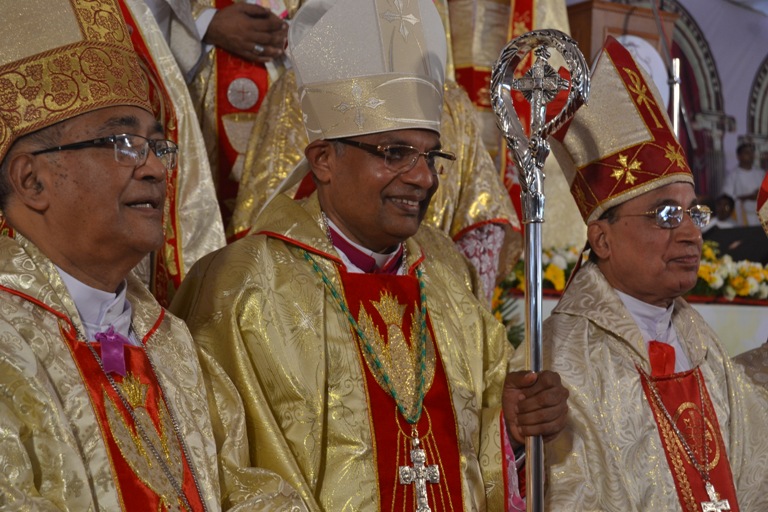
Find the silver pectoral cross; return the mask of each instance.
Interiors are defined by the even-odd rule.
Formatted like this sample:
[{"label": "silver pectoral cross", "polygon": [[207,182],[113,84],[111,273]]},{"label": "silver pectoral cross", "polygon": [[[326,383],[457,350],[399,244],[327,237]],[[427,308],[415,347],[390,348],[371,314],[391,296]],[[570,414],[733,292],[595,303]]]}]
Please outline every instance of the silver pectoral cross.
[{"label": "silver pectoral cross", "polygon": [[719,512],[731,510],[728,500],[719,500],[719,497],[712,483],[708,481],[706,483],[706,488],[710,501],[701,503],[702,507],[702,512]]},{"label": "silver pectoral cross", "polygon": [[426,483],[437,484],[439,481],[439,467],[436,465],[427,466],[425,451],[420,448],[420,442],[418,437],[413,437],[413,448],[410,453],[413,466],[399,466],[399,476],[400,484],[408,485],[415,484],[416,512],[431,512],[428,502]]}]

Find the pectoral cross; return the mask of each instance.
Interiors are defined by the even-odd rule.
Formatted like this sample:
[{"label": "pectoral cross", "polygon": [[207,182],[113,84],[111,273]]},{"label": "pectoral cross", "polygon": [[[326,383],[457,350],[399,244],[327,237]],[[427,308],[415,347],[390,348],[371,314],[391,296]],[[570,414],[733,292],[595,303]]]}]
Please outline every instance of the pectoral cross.
[{"label": "pectoral cross", "polygon": [[728,500],[719,500],[719,497],[712,483],[707,480],[706,485],[707,493],[711,501],[701,503],[702,507],[702,512],[719,512],[731,510]]},{"label": "pectoral cross", "polygon": [[418,437],[413,437],[413,448],[410,452],[413,467],[407,466],[399,466],[399,473],[400,484],[408,485],[415,484],[416,512],[431,512],[428,502],[426,483],[437,484],[439,481],[439,469],[437,465],[425,466],[426,458],[425,451],[420,448],[420,442]]}]

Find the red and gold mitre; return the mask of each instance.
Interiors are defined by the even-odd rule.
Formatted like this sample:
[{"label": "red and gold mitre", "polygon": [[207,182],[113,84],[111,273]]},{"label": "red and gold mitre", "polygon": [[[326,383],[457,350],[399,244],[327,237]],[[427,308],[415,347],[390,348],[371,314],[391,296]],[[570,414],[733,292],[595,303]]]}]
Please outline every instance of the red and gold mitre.
[{"label": "red and gold mitre", "polygon": [[652,190],[677,182],[693,183],[693,177],[682,149],[674,134],[661,97],[652,81],[636,63],[628,51],[615,39],[609,35],[592,75],[589,105],[578,109],[567,128],[552,138],[552,149],[571,187],[571,192],[586,223],[596,220],[607,210]]},{"label": "red and gold mitre", "polygon": [[112,0],[0,0],[0,16],[3,28],[0,32],[0,161],[19,137],[81,114],[109,106],[130,105],[153,111],[148,81],[141,68],[118,5]]}]

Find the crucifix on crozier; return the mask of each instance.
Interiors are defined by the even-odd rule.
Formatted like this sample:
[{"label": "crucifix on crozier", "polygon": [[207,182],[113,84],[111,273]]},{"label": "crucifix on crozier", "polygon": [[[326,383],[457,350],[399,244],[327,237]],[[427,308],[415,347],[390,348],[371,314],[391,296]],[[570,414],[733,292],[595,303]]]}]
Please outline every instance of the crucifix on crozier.
[{"label": "crucifix on crozier", "polygon": [[410,452],[413,466],[399,466],[399,476],[400,484],[406,485],[415,484],[415,490],[416,512],[431,512],[428,502],[426,483],[437,484],[439,481],[439,469],[437,465],[433,465],[427,466],[425,451],[420,448],[420,442],[418,437],[413,437],[413,448]]}]

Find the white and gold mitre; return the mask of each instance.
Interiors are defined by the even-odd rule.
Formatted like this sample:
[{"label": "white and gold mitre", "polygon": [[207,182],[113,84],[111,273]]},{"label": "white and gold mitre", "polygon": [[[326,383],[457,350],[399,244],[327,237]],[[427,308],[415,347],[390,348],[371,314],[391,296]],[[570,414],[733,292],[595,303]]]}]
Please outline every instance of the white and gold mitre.
[{"label": "white and gold mitre", "polygon": [[447,45],[443,25],[432,0],[309,0],[297,13],[288,34],[290,56],[295,70],[304,122],[310,141],[368,134],[392,130],[420,128],[439,132],[442,113],[444,79]]},{"label": "white and gold mitre", "polygon": [[0,161],[15,140],[24,135],[87,112],[114,105],[131,105],[155,112],[146,74],[142,70],[118,5],[114,0],[0,0],[0,18],[2,25],[0,32]]}]

